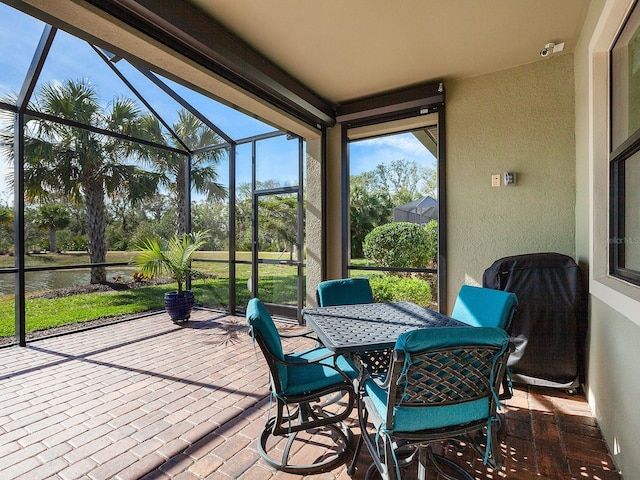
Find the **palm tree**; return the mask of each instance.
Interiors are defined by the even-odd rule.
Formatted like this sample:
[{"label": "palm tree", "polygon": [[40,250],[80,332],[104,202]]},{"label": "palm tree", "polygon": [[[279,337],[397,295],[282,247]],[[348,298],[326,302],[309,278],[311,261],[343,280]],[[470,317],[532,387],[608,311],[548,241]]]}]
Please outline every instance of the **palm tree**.
[{"label": "palm tree", "polygon": [[[185,190],[186,166],[185,156],[170,152],[164,152],[147,150],[148,160],[154,164],[162,185],[170,191],[175,201],[176,213],[176,232],[179,236],[184,233],[186,206]],[[191,186],[198,193],[204,194],[210,200],[220,200],[226,198],[227,193],[225,187],[218,182],[217,165],[224,154],[223,149],[217,149],[194,154],[191,160]],[[198,149],[223,143],[222,139],[188,110],[183,109],[178,114],[178,119],[172,126],[173,130],[189,149],[193,151]],[[149,115],[144,117],[142,124],[148,139],[159,143],[178,148],[183,148],[175,138],[166,136],[156,117]]]},{"label": "palm tree", "polygon": [[[106,259],[106,218],[105,196],[121,196],[133,203],[157,190],[157,177],[126,161],[133,156],[140,155],[140,147],[135,144],[79,128],[32,116],[28,122],[25,130],[24,183],[26,196],[29,201],[46,201],[50,198],[59,196],[86,208],[89,257],[92,264],[104,263]],[[101,106],[94,86],[86,79],[44,84],[35,94],[34,109],[48,115],[132,136],[139,133],[141,114],[135,102],[125,97],[115,98],[108,107]],[[91,283],[106,283],[106,269],[101,266],[93,266],[91,270]],[[13,159],[13,125],[9,125],[10,130],[2,136],[4,150],[9,150]]]},{"label": "palm tree", "polygon": [[279,242],[284,242],[285,248],[289,250],[289,260],[293,260],[294,247],[297,245],[297,207],[298,205],[297,198],[286,196],[277,195],[260,201],[259,208],[259,226],[272,237],[271,241],[276,243],[276,248],[279,248]]},{"label": "palm tree", "polygon": [[71,222],[70,212],[64,206],[57,204],[52,204],[50,205],[42,205],[37,212],[33,223],[39,228],[48,231],[49,239],[49,251],[54,254],[57,251],[56,244],[56,230],[66,228]]}]

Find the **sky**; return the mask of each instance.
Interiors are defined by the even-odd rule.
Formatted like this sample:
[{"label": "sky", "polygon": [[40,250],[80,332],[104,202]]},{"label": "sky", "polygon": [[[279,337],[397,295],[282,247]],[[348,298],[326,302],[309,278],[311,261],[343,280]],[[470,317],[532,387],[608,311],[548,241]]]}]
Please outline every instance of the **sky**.
[{"label": "sky", "polygon": [[[97,55],[87,43],[64,32],[58,31],[37,85],[49,82],[61,82],[68,79],[88,78],[95,86],[102,101],[106,104],[116,96],[136,97]],[[44,27],[43,23],[0,2],[0,70],[0,97],[19,91]],[[352,175],[375,169],[376,165],[402,159],[431,167],[435,164],[435,158],[410,134],[402,134],[361,141],[352,144],[350,149]],[[163,79],[185,99],[234,140],[273,131],[273,127],[168,80]],[[258,142],[257,153],[257,179],[261,181],[277,180],[280,185],[296,185],[298,177],[297,170],[298,143],[282,137]],[[175,121],[179,105],[125,61],[119,61],[116,65],[159,114],[171,124]],[[237,184],[251,182],[251,145],[243,145],[237,149]],[[13,196],[5,181],[9,166],[5,159],[0,159],[0,203],[7,205],[13,203]],[[219,170],[220,180],[223,184],[228,184],[228,160],[221,162]]]}]

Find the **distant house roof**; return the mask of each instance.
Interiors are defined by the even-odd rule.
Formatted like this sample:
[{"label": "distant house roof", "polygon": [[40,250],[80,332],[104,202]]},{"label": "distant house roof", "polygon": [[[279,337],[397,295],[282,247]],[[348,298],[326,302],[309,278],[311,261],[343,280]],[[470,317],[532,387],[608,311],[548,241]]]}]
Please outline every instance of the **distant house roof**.
[{"label": "distant house roof", "polygon": [[424,197],[394,208],[393,211],[393,220],[397,222],[409,222],[423,225],[432,220],[438,220],[438,204],[437,200],[429,196]]}]

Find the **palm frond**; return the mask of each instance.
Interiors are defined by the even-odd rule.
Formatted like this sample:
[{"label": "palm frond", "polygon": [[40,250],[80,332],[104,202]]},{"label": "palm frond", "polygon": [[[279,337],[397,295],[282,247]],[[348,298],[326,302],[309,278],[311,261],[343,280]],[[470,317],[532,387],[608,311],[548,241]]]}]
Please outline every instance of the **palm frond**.
[{"label": "palm frond", "polygon": [[185,281],[196,273],[192,270],[191,261],[195,252],[205,245],[208,231],[202,231],[189,234],[175,235],[166,242],[162,242],[156,239],[143,240],[136,246],[140,252],[135,263],[142,273],[149,276],[160,276],[167,274],[176,280],[178,287],[178,292],[181,292]]}]

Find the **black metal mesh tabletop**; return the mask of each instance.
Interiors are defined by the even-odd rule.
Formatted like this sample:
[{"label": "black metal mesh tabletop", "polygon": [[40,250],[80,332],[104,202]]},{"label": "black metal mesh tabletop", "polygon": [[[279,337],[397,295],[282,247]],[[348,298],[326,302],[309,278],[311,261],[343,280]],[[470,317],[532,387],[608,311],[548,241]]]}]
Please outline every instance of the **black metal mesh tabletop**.
[{"label": "black metal mesh tabletop", "polygon": [[425,308],[409,302],[396,302],[394,303],[378,303],[324,307],[313,309],[305,309],[303,313],[305,322],[317,333],[319,338],[327,348],[337,353],[344,353],[392,348],[395,344],[397,338],[401,333],[420,328],[455,326],[465,326],[466,324],[440,313]]}]

